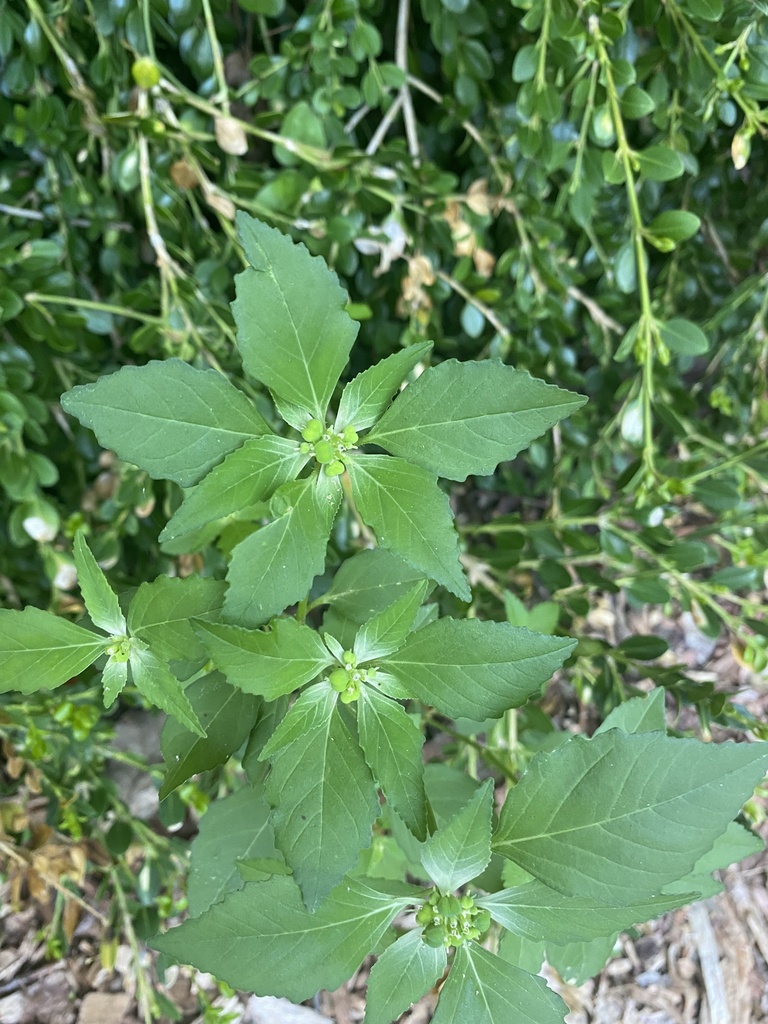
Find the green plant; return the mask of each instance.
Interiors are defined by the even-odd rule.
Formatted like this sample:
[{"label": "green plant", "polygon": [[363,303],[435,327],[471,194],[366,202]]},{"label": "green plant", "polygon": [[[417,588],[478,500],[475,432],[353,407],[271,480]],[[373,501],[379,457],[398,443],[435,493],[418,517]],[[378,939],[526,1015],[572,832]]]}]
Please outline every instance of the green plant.
[{"label": "green plant", "polygon": [[[541,983],[505,960],[505,952],[527,964],[541,950],[553,963],[569,943],[612,943],[618,931],[711,890],[709,872],[752,851],[755,837],[730,822],[763,776],[768,757],[761,744],[708,744],[665,736],[662,694],[618,708],[592,740],[561,735],[553,750],[537,756],[518,782],[510,748],[485,753],[489,768],[508,791],[495,826],[491,779],[445,812],[445,795],[429,785],[421,754],[425,727],[501,719],[533,697],[574,648],[575,640],[498,622],[441,616],[439,604],[422,604],[436,582],[455,611],[470,598],[447,497],[436,480],[489,474],[584,401],[495,360],[425,366],[429,343],[417,343],[366,369],[342,388],[333,424],[327,414],[356,335],[356,325],[344,310],[347,297],[323,262],[273,229],[242,216],[241,235],[251,266],[239,277],[235,311],[244,373],[268,390],[283,424],[261,394],[258,406],[223,375],[172,359],[129,368],[67,392],[62,405],[124,459],[184,488],[184,498],[160,537],[169,554],[206,549],[215,538],[226,562],[226,585],[208,576],[161,577],[119,600],[79,532],[73,548],[82,597],[96,632],[33,608],[0,611],[0,648],[6,670],[2,690],[55,687],[106,656],[102,669],[105,705],[112,703],[128,683],[171,715],[162,741],[168,770],[160,793],[165,797],[194,773],[220,765],[242,746],[248,785],[207,812],[218,828],[195,843],[189,892],[193,919],[153,944],[215,973],[232,985],[299,998],[341,982],[369,951],[381,954],[371,979],[371,1020],[388,1021],[439,979],[456,949],[435,1019],[501,1020],[510,1007],[538,1021],[560,1020],[563,1008]],[[348,558],[328,580],[328,537],[342,528],[379,545]],[[417,929],[385,949],[396,916],[413,907]],[[205,870],[213,855],[229,866],[226,872]],[[427,889],[397,881],[407,873],[428,883]]]}]

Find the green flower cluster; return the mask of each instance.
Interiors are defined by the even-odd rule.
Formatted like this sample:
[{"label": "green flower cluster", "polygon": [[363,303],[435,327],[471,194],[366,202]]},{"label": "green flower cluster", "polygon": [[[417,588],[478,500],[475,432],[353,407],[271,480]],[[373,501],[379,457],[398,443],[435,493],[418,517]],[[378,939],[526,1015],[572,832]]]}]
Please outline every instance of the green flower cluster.
[{"label": "green flower cluster", "polygon": [[309,420],[301,433],[303,440],[301,451],[305,454],[312,452],[319,463],[324,466],[326,475],[331,476],[337,476],[344,472],[345,468],[342,456],[356,445],[359,438],[357,431],[351,426],[346,426],[340,435],[327,430],[321,420],[313,418]]},{"label": "green flower cluster", "polygon": [[416,914],[416,923],[423,927],[423,940],[432,947],[458,947],[471,940],[477,940],[490,928],[491,918],[489,911],[476,906],[473,897],[469,895],[458,897],[451,895],[442,895],[434,888],[428,900]]},{"label": "green flower cluster", "polygon": [[328,681],[331,687],[340,694],[340,700],[347,705],[359,699],[361,684],[370,681],[375,674],[376,669],[371,667],[365,668],[357,668],[357,657],[350,651],[344,651],[342,658],[346,667],[336,669],[329,674]]}]

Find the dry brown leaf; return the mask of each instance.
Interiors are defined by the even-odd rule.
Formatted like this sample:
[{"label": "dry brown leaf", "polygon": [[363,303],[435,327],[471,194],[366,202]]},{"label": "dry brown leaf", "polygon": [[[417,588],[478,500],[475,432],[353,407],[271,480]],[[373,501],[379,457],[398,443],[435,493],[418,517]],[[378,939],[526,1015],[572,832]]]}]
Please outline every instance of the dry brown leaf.
[{"label": "dry brown leaf", "polygon": [[229,220],[234,220],[236,215],[236,207],[230,198],[212,189],[205,192],[205,197],[207,202],[210,207],[222,216]]},{"label": "dry brown leaf", "polygon": [[199,183],[198,174],[185,160],[181,159],[174,162],[170,168],[170,176],[174,183],[181,189],[191,189],[196,187]]}]

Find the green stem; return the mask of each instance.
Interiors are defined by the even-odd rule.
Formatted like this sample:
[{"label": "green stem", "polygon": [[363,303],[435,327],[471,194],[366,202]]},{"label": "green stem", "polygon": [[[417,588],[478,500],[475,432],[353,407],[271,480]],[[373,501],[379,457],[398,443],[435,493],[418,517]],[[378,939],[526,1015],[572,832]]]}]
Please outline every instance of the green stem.
[{"label": "green stem", "polygon": [[143,313],[130,308],[105,302],[34,292],[29,292],[24,297],[26,302],[32,304],[73,306],[77,308],[103,312],[140,321],[144,323],[162,326],[162,319],[154,315]]}]

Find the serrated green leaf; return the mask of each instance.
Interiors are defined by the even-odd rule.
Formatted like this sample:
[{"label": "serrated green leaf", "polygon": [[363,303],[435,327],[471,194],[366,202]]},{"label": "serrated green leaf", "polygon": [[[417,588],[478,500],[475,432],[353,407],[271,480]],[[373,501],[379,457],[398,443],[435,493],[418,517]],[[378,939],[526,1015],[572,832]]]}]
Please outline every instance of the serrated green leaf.
[{"label": "serrated green leaf", "polygon": [[524,867],[546,884],[567,895],[587,896],[619,905],[650,896],[689,873],[698,859],[708,851],[761,779],[768,765],[768,744],[704,744],[696,740],[672,739],[656,732],[627,735],[613,729],[589,740],[576,736],[552,752],[535,755],[524,775],[505,800],[493,849]]},{"label": "serrated green leaf", "polygon": [[640,173],[652,181],[663,182],[672,180],[682,175],[684,171],[684,164],[680,154],[666,145],[653,145],[635,154]]},{"label": "serrated green leaf", "polygon": [[548,962],[568,984],[581,985],[600,972],[611,957],[619,935],[596,938],[590,942],[580,943],[572,943],[562,946],[546,943],[546,958]]},{"label": "serrated green leaf", "polygon": [[288,709],[290,699],[287,695],[272,701],[262,701],[260,712],[257,721],[250,734],[242,760],[242,766],[247,778],[254,784],[263,781],[269,769],[269,764],[260,761],[261,753],[283,719]]},{"label": "serrated green leaf", "polygon": [[242,888],[244,884],[237,866],[239,860],[257,858],[283,860],[274,843],[274,833],[269,819],[270,809],[262,786],[246,785],[241,789],[213,802],[201,819],[198,835],[192,843],[187,892],[190,915],[198,917],[219,901],[228,893]]},{"label": "serrated green leaf", "polygon": [[462,481],[470,474],[490,475],[500,462],[512,459],[534,439],[584,404],[586,399],[534,378],[526,371],[517,370],[494,360],[461,363],[452,359],[427,370],[404,390],[385,414],[367,440],[442,477]]},{"label": "serrated green leaf", "polygon": [[382,548],[376,548],[362,551],[343,562],[322,600],[330,605],[323,618],[323,629],[337,637],[346,649],[351,649],[359,627],[378,612],[389,606],[417,581],[424,579],[424,575],[395,554]]},{"label": "serrated green leaf", "polygon": [[378,548],[359,552],[344,562],[337,571],[329,588],[323,596],[323,601],[331,605],[346,617],[362,624],[378,612],[390,606],[416,583],[424,579],[424,574],[415,569],[393,552]]},{"label": "serrated green leaf", "polygon": [[96,634],[62,618],[33,607],[27,607],[22,611],[0,608],[0,662],[2,669],[0,680],[0,692],[16,691],[30,693],[40,689],[52,689],[66,682],[93,663],[109,644],[111,639]]},{"label": "serrated green leaf", "polygon": [[429,588],[428,582],[423,580],[396,600],[392,605],[378,613],[365,623],[356,636],[353,650],[359,662],[363,663],[392,654],[401,646],[413,628],[420,608]]},{"label": "serrated green leaf", "polygon": [[379,813],[375,786],[357,741],[352,736],[337,707],[337,694],[326,685],[312,686],[301,694],[260,756],[270,758],[272,768],[266,782],[267,794],[274,809],[273,822],[278,844],[302,891],[307,908],[313,911],[346,873],[354,867],[360,851],[370,844],[372,825]]},{"label": "serrated green leaf", "polygon": [[238,327],[238,343],[245,370],[279,396],[305,410],[307,416],[323,420],[331,396],[346,363],[359,326],[344,310],[348,296],[322,258],[311,256],[304,245],[294,243],[289,237],[243,213],[238,213],[238,227],[242,244],[251,267],[236,277],[237,298],[231,307]]},{"label": "serrated green leaf", "polygon": [[93,430],[102,446],[113,450],[120,458],[138,465],[153,477],[173,480],[183,486],[193,485],[225,456],[250,438],[268,433],[269,429],[253,404],[220,373],[213,370],[198,370],[176,358],[163,361],[151,361],[142,367],[128,366],[91,384],[77,386],[62,396],[62,408]]},{"label": "serrated green leaf", "polygon": [[587,897],[574,897],[566,896],[536,880],[529,883],[479,898],[476,902],[490,911],[492,917],[505,928],[533,941],[545,938],[547,942],[562,945],[574,942],[589,942],[601,936],[610,936],[651,919],[694,900],[699,895],[694,891],[682,891],[675,895],[655,895],[631,905],[618,907]]},{"label": "serrated green leaf", "polygon": [[379,545],[392,550],[421,572],[438,582],[463,600],[471,600],[471,593],[459,564],[459,548],[448,497],[440,490],[434,475],[401,459],[372,455],[347,457],[346,462],[356,505],[365,523],[375,531]]},{"label": "serrated green leaf", "polygon": [[369,686],[363,686],[357,708],[357,717],[360,742],[367,763],[387,800],[394,808],[414,835],[422,841],[426,836],[427,816],[424,786],[422,749],[424,738],[419,728],[400,705]]},{"label": "serrated green leaf", "polygon": [[231,625],[203,623],[196,624],[198,635],[215,665],[224,673],[231,684],[250,694],[259,694],[271,701],[284,694],[288,694],[313,679],[334,661],[316,631],[292,619],[275,619],[269,630],[254,631]]},{"label": "serrated green leaf", "polygon": [[507,1021],[517,1024],[561,1024],[568,1009],[559,997],[548,988],[544,980],[521,971],[473,942],[459,948],[447,980],[441,991],[439,1002],[432,1020],[434,1024],[496,1024]]},{"label": "serrated green leaf", "polygon": [[543,940],[533,942],[511,932],[505,931],[502,935],[498,949],[498,955],[519,969],[533,975],[538,975],[546,955],[545,944]]},{"label": "serrated green leaf", "polygon": [[341,501],[341,487],[338,478],[329,478],[322,472],[318,477],[309,477],[299,484],[291,506],[282,516],[245,539],[233,550],[227,578],[229,586],[224,605],[226,617],[244,626],[258,627],[307,595],[315,577],[324,570],[328,537]]},{"label": "serrated green leaf", "polygon": [[261,703],[259,699],[229,685],[219,673],[211,673],[189,685],[185,693],[205,733],[204,737],[196,736],[173,718],[167,719],[162,732],[161,745],[166,771],[159,793],[161,800],[193,775],[225,763],[244,742],[256,721]]},{"label": "serrated green leaf", "polygon": [[111,587],[86,542],[82,531],[78,531],[75,537],[73,549],[78,578],[78,582],[86,608],[94,625],[112,635],[124,636],[127,628],[125,619],[120,609],[117,596]]},{"label": "serrated green leaf", "polygon": [[291,876],[275,876],[263,882],[247,883],[239,892],[231,893],[200,916],[151,941],[150,945],[178,961],[191,963],[235,988],[257,993],[283,996],[297,1003],[313,996],[322,988],[333,990],[349,978],[369,951],[377,946],[397,913],[418,897],[419,889],[394,883],[347,878],[315,913],[309,913],[302,904],[300,890]]},{"label": "serrated green leaf", "polygon": [[494,784],[489,778],[475,793],[470,800],[448,824],[442,826],[427,839],[421,850],[421,862],[427,874],[441,891],[449,893],[475,878],[484,870],[491,858],[491,836]]},{"label": "serrated green leaf", "polygon": [[204,661],[207,656],[193,629],[192,619],[218,618],[224,599],[225,586],[223,582],[194,575],[183,578],[160,576],[154,581],[141,584],[131,602],[127,615],[130,633],[150,646],[155,655],[165,661],[174,660],[188,662]]},{"label": "serrated green leaf", "polygon": [[150,650],[135,646],[131,648],[129,661],[134,684],[140,693],[159,708],[175,718],[190,731],[199,736],[204,736],[204,732],[195,712],[180,682],[169,670],[161,659]]},{"label": "serrated green leaf", "polygon": [[401,936],[380,955],[370,972],[368,981],[364,1024],[390,1024],[405,1012],[441,978],[447,965],[447,952],[445,948],[433,948],[423,941],[420,930],[414,930]]},{"label": "serrated green leaf", "polygon": [[227,456],[222,463],[212,469],[197,486],[185,496],[183,503],[160,534],[160,543],[172,542],[214,521],[235,514],[243,514],[270,496],[279,486],[295,478],[308,460],[309,456],[300,454],[298,442],[272,435],[268,435],[247,441],[239,448]]},{"label": "serrated green leaf", "polygon": [[666,732],[665,703],[665,691],[663,687],[657,687],[648,696],[631,698],[614,709],[597,729],[595,735],[600,734],[612,729],[618,729],[626,733],[657,732]]},{"label": "serrated green leaf", "polygon": [[392,676],[412,695],[452,718],[469,718],[475,722],[498,717],[507,709],[520,706],[537,693],[555,670],[561,666],[576,642],[570,638],[550,637],[506,624],[475,619],[459,620],[443,618],[409,635],[404,645],[394,654],[380,661],[381,668]]},{"label": "serrated green leaf", "polygon": [[345,386],[340,402],[334,429],[339,430],[348,425],[354,426],[358,431],[368,428],[379,419],[407,374],[430,352],[433,342],[423,341],[393,354],[366,369]]},{"label": "serrated green leaf", "polygon": [[699,858],[690,874],[665,886],[664,891],[671,894],[683,893],[687,890],[697,890],[705,900],[723,891],[724,886],[712,877],[712,872],[725,869],[746,857],[760,853],[766,848],[761,838],[737,822],[730,822],[725,832],[715,840],[713,847]]},{"label": "serrated green leaf", "polygon": [[103,702],[105,708],[109,708],[126,685],[128,677],[128,662],[110,658],[102,672]]}]

